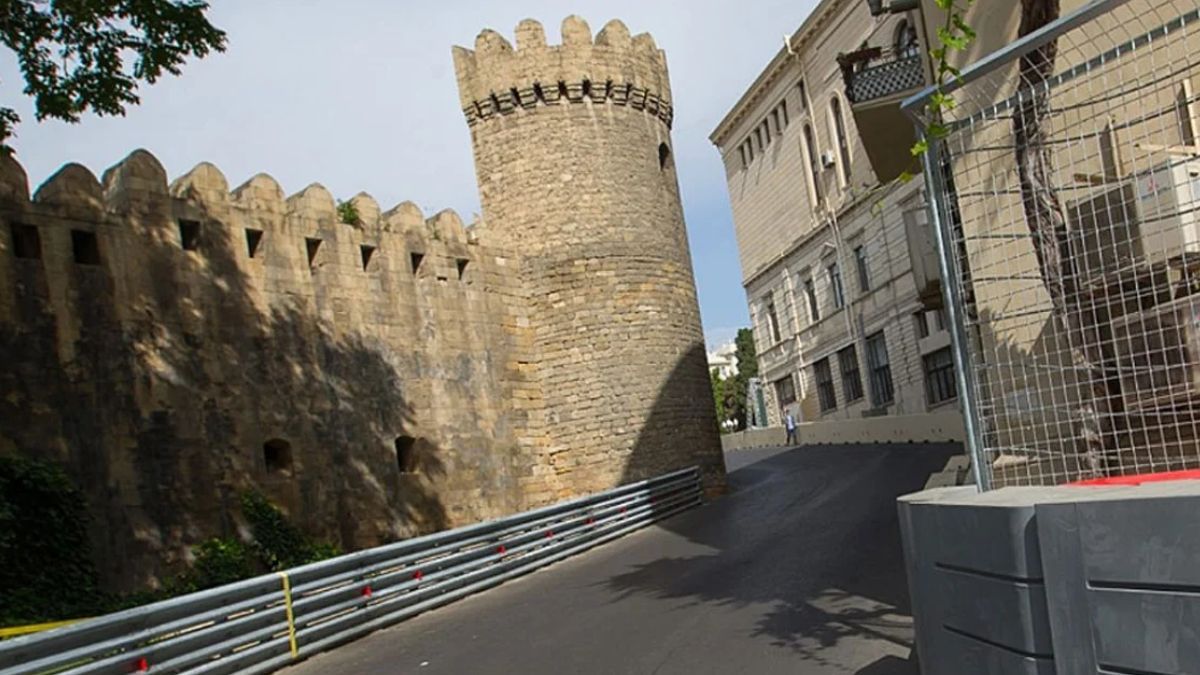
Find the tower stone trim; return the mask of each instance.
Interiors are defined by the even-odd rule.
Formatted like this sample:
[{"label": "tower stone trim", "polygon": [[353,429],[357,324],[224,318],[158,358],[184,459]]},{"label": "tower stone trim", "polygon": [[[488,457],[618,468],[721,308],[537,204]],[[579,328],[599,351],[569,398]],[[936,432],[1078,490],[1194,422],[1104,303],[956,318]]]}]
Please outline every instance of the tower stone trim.
[{"label": "tower stone trim", "polygon": [[563,104],[607,104],[631,107],[661,120],[669,129],[674,119],[665,56],[648,33],[631,37],[626,26],[618,20],[610,21],[593,39],[590,28],[583,19],[573,16],[563,20],[561,45],[547,45],[542,24],[528,19],[521,22],[516,29],[516,49],[496,31],[484,30],[477,37],[474,50],[456,47],[453,52],[462,108],[468,125],[523,111]]},{"label": "tower stone trim", "polygon": [[545,87],[539,82],[522,90],[513,89],[492,94],[486,98],[473,101],[462,110],[468,125],[473,127],[477,123],[522,110],[531,110],[541,106],[558,105],[562,102],[580,104],[584,103],[599,104],[608,103],[619,106],[628,106],[658,118],[670,129],[673,122],[673,106],[654,92],[630,83],[614,84],[611,80],[598,85],[587,80],[581,80],[572,83],[558,82],[556,86]]}]

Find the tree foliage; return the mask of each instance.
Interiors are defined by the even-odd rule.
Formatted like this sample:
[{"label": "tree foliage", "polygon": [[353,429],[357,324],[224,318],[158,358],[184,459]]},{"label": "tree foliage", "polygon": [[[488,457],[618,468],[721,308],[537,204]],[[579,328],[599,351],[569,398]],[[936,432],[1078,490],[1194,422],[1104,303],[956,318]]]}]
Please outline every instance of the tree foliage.
[{"label": "tree foliage", "polygon": [[[127,106],[139,104],[138,87],[141,82],[152,84],[166,74],[178,75],[189,56],[201,58],[213,51],[224,51],[227,35],[207,21],[208,2],[198,0],[6,0],[0,3],[0,40],[15,53],[25,84],[24,93],[32,98],[37,120],[52,118],[74,123],[88,110],[102,116],[123,115]],[[6,144],[21,117],[12,109],[0,106],[0,144]]]},{"label": "tree foliage", "polygon": [[738,330],[735,340],[735,351],[738,373],[725,382],[724,389],[727,404],[726,415],[736,421],[736,429],[741,430],[746,428],[748,419],[748,404],[747,397],[749,380],[758,376],[758,365],[753,335],[751,329],[743,328]]},{"label": "tree foliage", "polygon": [[727,380],[720,377],[718,369],[714,368],[710,370],[710,379],[714,398],[716,417],[719,428],[723,433],[725,430],[724,424],[728,417],[728,411],[726,399]]}]

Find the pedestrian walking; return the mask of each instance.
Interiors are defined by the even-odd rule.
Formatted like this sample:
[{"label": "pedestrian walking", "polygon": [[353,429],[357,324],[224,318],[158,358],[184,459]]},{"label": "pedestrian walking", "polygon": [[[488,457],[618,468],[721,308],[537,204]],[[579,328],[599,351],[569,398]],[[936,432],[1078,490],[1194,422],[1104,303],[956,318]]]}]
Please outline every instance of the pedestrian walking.
[{"label": "pedestrian walking", "polygon": [[784,421],[787,435],[786,440],[786,445],[792,445],[797,442],[796,423],[794,416],[790,411],[785,411]]}]

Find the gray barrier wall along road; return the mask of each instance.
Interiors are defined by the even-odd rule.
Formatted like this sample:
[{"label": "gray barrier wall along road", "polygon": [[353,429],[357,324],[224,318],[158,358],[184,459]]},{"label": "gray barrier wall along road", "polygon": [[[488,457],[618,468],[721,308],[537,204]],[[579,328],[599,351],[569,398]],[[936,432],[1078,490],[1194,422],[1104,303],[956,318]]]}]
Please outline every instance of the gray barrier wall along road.
[{"label": "gray barrier wall along road", "polygon": [[1007,488],[980,494],[972,487],[939,488],[901,498],[899,509],[918,649],[924,675],[1098,674],[1181,675],[1200,673],[1200,481],[1187,480],[1120,487]]},{"label": "gray barrier wall along road", "polygon": [[114,675],[132,672],[175,673],[266,673],[430,609],[448,603],[618,537],[700,503],[700,472],[694,467],[571,501],[500,519],[375,548],[117,613],[57,630],[0,643],[0,675],[44,675],[68,672],[74,675]]}]

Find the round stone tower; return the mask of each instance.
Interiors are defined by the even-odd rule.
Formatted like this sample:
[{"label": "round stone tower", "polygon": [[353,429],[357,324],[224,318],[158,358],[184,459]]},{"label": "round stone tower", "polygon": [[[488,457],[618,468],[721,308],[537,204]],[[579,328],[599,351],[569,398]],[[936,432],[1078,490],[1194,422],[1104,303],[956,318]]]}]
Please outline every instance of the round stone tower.
[{"label": "round stone tower", "polygon": [[632,37],[623,23],[612,20],[594,38],[586,21],[571,16],[562,23],[562,45],[548,46],[542,24],[526,19],[516,29],[516,49],[500,34],[484,29],[472,50],[455,47],[454,57],[461,102],[471,133],[486,232],[515,254],[530,304],[530,321],[539,361],[535,364],[544,402],[548,459],[563,493],[583,493],[693,465],[701,465],[708,488],[723,486],[724,472],[698,307],[670,137],[673,110],[665,56],[647,33]]}]

